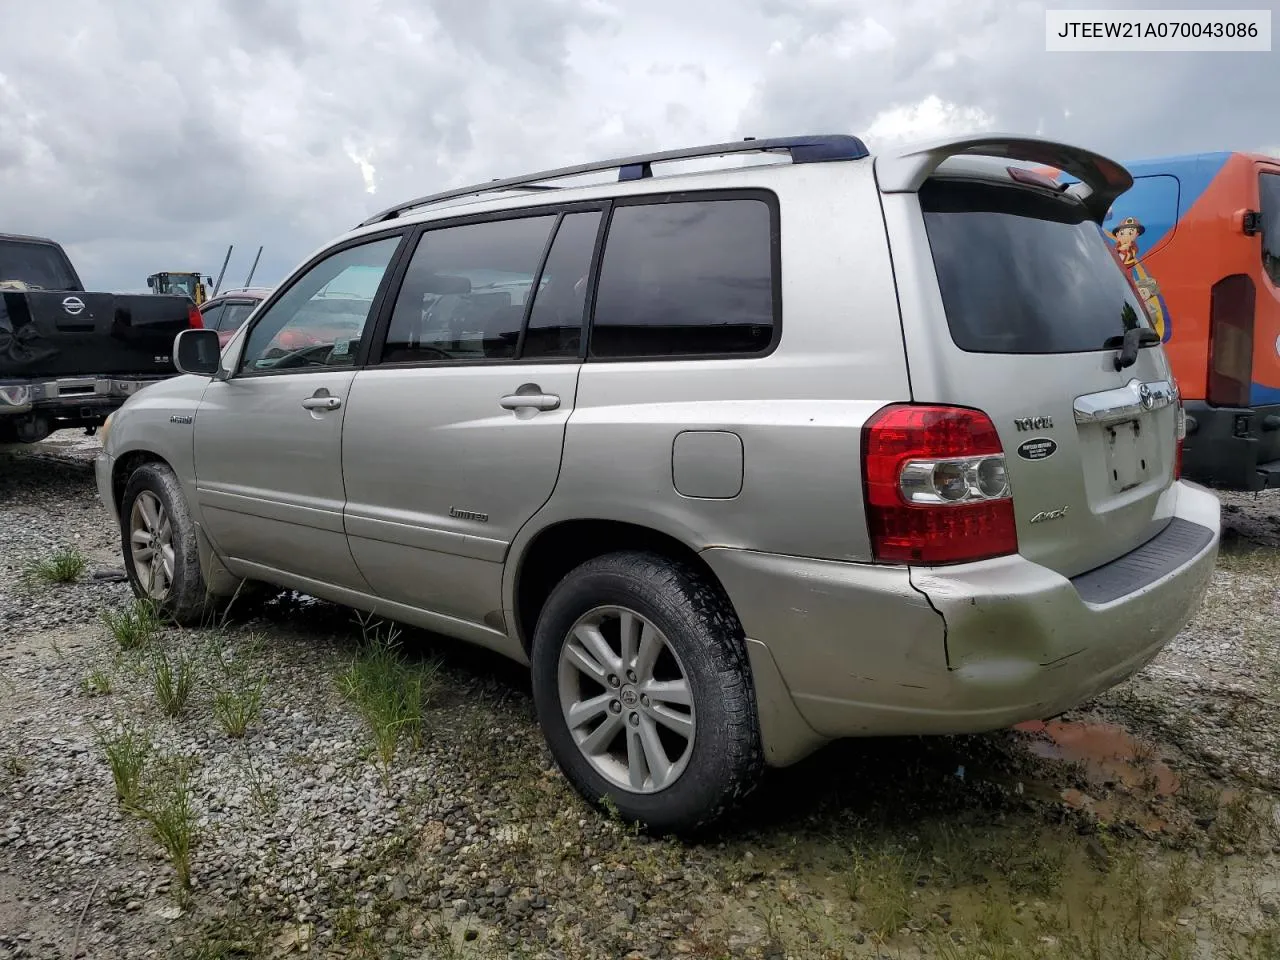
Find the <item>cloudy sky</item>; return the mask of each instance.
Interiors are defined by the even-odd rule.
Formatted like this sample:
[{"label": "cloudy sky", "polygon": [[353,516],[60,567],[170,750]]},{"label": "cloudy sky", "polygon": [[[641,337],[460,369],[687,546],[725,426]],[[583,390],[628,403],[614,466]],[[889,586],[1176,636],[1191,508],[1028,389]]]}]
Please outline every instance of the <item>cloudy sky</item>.
[{"label": "cloudy sky", "polygon": [[[1280,54],[1046,54],[1043,3],[1012,0],[225,0],[9,0],[3,10],[4,55],[0,62],[0,231],[49,235],[65,243],[88,285],[102,289],[145,290],[145,275],[160,269],[196,269],[216,274],[228,243],[236,246],[227,280],[241,283],[259,243],[266,246],[255,282],[275,283],[318,246],[396,200],[463,183],[630,152],[753,136],[842,131],[863,135],[873,149],[933,134],[988,129],[1038,133],[1087,145],[1121,159],[1200,150],[1273,148],[1280,143]],[[1211,0],[1146,6],[1212,7]],[[1051,7],[1107,6],[1054,0]]]}]

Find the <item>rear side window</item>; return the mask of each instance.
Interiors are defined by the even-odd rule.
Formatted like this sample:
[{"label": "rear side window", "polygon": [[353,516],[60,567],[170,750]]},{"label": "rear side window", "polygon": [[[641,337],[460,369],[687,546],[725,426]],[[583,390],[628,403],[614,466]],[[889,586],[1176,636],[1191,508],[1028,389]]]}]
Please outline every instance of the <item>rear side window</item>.
[{"label": "rear side window", "polygon": [[1261,174],[1260,179],[1260,202],[1262,221],[1262,255],[1264,268],[1273,284],[1280,285],[1280,174]]},{"label": "rear side window", "polygon": [[764,353],[772,346],[778,310],[776,288],[773,210],[762,198],[699,200],[617,206],[612,215],[605,246],[593,317],[589,353],[594,358],[633,358],[709,355],[746,355]]},{"label": "rear side window", "polygon": [[406,272],[391,319],[381,361],[385,362],[514,360],[527,305],[556,218],[555,214],[484,222],[428,230],[422,236]]},{"label": "rear side window", "polygon": [[1148,317],[1097,225],[1078,202],[1006,185],[936,180],[927,182],[919,194],[927,232],[952,339],[962,351],[985,353],[1050,354],[1104,350],[1108,340],[1135,326],[1150,327]]},{"label": "rear side window", "polygon": [[227,304],[219,325],[218,329],[225,332],[232,332],[239,329],[257,304],[253,302],[232,302]]}]

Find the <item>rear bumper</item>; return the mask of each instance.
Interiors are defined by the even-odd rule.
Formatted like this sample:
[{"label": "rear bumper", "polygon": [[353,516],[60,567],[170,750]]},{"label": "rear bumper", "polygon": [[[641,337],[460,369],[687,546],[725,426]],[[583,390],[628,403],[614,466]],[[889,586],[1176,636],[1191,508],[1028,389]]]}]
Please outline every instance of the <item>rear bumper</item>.
[{"label": "rear bumper", "polygon": [[1201,401],[1189,401],[1184,404],[1188,419],[1182,473],[1190,480],[1220,489],[1253,491],[1280,486],[1280,404],[1252,408],[1212,407]]},{"label": "rear bumper", "polygon": [[1018,556],[953,567],[907,569],[794,558],[727,549],[711,549],[702,554],[723,582],[750,638],[768,649],[796,709],[796,721],[764,733],[776,748],[768,753],[795,759],[788,745],[814,739],[867,735],[948,734],[981,732],[1058,714],[1096,695],[1141,669],[1185,625],[1201,601],[1211,578],[1219,541],[1220,505],[1210,492],[1181,483],[1173,538],[1162,536],[1101,569],[1071,580]]},{"label": "rear bumper", "polygon": [[161,381],[166,377],[103,377],[91,376],[30,379],[0,378],[0,416],[26,414],[38,409],[46,409],[56,415],[63,410],[114,408],[147,385]]}]

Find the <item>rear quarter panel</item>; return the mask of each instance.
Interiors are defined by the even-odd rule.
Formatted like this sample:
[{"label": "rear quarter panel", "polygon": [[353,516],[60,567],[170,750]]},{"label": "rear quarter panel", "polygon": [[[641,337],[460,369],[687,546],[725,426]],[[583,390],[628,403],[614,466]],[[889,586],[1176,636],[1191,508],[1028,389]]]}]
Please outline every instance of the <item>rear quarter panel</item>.
[{"label": "rear quarter panel", "polygon": [[[610,519],[643,525],[674,536],[695,550],[724,546],[831,559],[869,559],[860,469],[862,423],[888,402],[909,400],[909,386],[892,267],[870,161],[805,165],[743,172],[719,187],[772,189],[779,202],[782,318],[780,341],[770,355],[725,359],[586,362],[581,369],[575,409],[568,423],[561,474],[551,499],[515,539],[511,556],[518,559],[530,540],[549,525],[576,518]],[[673,482],[673,449],[677,435],[690,430],[734,433],[741,437],[742,483],[736,495],[715,499],[681,495]],[[508,601],[514,596],[515,563],[509,563],[505,583]]]}]

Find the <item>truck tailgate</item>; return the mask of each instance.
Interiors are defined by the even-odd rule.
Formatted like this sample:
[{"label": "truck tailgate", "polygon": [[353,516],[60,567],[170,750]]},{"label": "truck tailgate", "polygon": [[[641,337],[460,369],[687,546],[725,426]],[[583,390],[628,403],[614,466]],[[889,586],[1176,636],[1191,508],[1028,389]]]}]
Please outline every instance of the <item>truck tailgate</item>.
[{"label": "truck tailgate", "polygon": [[171,356],[174,337],[190,325],[191,303],[183,296],[121,295],[59,291],[5,291],[0,294],[0,377],[53,377],[86,374],[174,374]]}]

